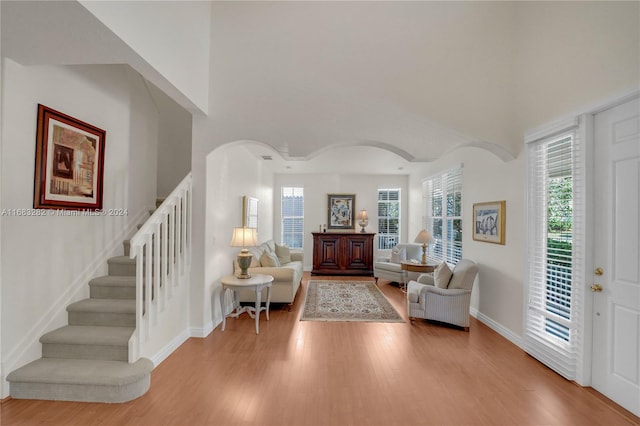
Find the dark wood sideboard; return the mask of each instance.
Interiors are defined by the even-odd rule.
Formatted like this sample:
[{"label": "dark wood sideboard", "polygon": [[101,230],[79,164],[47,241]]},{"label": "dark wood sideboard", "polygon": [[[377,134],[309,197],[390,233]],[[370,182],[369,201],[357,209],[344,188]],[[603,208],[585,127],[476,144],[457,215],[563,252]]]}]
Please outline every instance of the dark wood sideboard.
[{"label": "dark wood sideboard", "polygon": [[317,275],[360,275],[373,276],[373,244],[375,233],[333,232],[313,232],[313,268],[310,274]]}]

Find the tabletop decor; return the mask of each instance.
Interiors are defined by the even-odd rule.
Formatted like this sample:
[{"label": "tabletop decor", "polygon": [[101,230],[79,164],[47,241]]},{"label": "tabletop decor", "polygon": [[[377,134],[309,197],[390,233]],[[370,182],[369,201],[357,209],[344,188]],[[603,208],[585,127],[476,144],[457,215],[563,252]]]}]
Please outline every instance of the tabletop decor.
[{"label": "tabletop decor", "polygon": [[328,215],[327,219],[328,229],[355,229],[355,194],[328,194],[328,201],[327,205]]},{"label": "tabletop decor", "polygon": [[380,322],[405,322],[400,315],[382,293],[373,281],[345,281],[323,280],[313,280],[308,282],[305,304],[300,321],[357,321]]},{"label": "tabletop decor", "polygon": [[505,245],[505,227],[506,201],[502,201],[498,201],[478,203],[473,203],[473,240]]},{"label": "tabletop decor", "polygon": [[34,187],[34,208],[80,210],[101,210],[103,203],[103,183],[104,151],[106,131],[50,108],[39,104],[37,118],[36,151]]}]

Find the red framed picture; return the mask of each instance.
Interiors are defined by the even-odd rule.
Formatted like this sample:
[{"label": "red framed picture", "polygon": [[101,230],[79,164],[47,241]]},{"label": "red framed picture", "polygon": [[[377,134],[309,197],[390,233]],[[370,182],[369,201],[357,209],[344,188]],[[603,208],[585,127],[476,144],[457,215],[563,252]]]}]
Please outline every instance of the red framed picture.
[{"label": "red framed picture", "polygon": [[34,208],[82,210],[102,210],[103,185],[104,151],[106,132],[101,129],[43,105],[39,104],[37,120],[36,149],[34,186]]}]

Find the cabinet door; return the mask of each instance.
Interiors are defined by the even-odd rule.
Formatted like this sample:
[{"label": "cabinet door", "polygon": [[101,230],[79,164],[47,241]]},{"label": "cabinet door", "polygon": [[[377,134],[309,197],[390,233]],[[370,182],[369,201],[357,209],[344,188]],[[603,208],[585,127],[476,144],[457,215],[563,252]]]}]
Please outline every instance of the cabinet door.
[{"label": "cabinet door", "polygon": [[366,235],[361,237],[355,237],[345,238],[345,269],[358,269],[367,270],[371,269],[372,261],[372,239]]},{"label": "cabinet door", "polygon": [[340,262],[339,258],[340,248],[339,249],[340,242],[340,238],[336,236],[323,235],[323,236],[316,238],[314,250],[314,269],[340,269]]}]

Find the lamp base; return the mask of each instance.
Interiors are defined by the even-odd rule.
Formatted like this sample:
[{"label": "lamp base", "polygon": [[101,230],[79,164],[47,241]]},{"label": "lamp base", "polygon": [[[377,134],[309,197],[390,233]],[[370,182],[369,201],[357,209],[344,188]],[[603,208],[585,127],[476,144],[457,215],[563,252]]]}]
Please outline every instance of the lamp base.
[{"label": "lamp base", "polygon": [[360,227],[361,225],[361,229],[360,233],[366,233],[366,229],[365,229],[368,224],[368,221],[361,220],[359,223]]},{"label": "lamp base", "polygon": [[426,265],[427,264],[426,249],[426,244],[422,244],[422,250],[421,263]]},{"label": "lamp base", "polygon": [[252,258],[252,254],[245,249],[244,249],[238,254],[237,259],[238,265],[240,268],[240,273],[236,277],[240,279],[248,279],[252,277],[248,272],[248,269],[251,263]]}]

